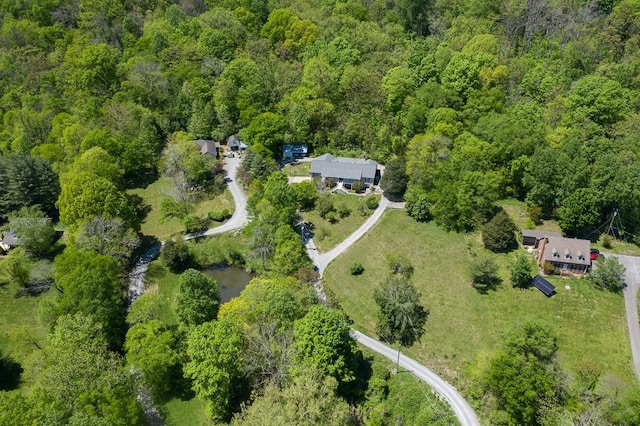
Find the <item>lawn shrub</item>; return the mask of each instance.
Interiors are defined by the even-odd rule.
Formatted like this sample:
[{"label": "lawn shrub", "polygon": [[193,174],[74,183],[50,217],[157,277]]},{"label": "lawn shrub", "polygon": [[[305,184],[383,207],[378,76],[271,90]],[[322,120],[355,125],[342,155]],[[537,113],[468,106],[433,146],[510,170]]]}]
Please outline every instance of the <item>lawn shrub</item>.
[{"label": "lawn shrub", "polygon": [[184,270],[189,266],[191,257],[187,243],[180,239],[176,240],[178,241],[170,240],[166,241],[161,250],[160,257],[166,267],[170,269],[172,272]]},{"label": "lawn shrub", "polygon": [[542,222],[541,217],[542,219],[542,208],[538,206],[533,206],[528,208],[527,212],[528,212],[529,219],[536,225],[540,225]]},{"label": "lawn shrub", "polygon": [[349,265],[349,267],[351,275],[359,275],[363,273],[365,268],[363,266],[360,262],[354,261]]},{"label": "lawn shrub", "polygon": [[225,211],[210,211],[208,214],[209,219],[216,221],[221,222],[225,220],[228,213],[226,210],[227,214],[225,214]]},{"label": "lawn shrub", "polygon": [[337,213],[334,211],[329,211],[325,216],[325,218],[329,223],[334,224],[338,222],[339,221],[339,217]]},{"label": "lawn shrub", "polygon": [[327,214],[336,210],[334,206],[333,201],[330,196],[325,194],[317,199],[315,203],[315,208],[318,213],[322,218],[326,218]]},{"label": "lawn shrub", "polygon": [[337,205],[336,210],[340,218],[344,218],[349,216],[351,212],[351,211],[347,205],[343,203],[341,203]]},{"label": "lawn shrub", "polygon": [[188,215],[183,219],[183,223],[186,233],[190,233],[206,229],[206,223],[200,218],[196,216],[192,215]]},{"label": "lawn shrub", "polygon": [[379,202],[377,198],[372,196],[371,197],[367,197],[365,203],[366,207],[371,210],[375,210],[379,206]]}]

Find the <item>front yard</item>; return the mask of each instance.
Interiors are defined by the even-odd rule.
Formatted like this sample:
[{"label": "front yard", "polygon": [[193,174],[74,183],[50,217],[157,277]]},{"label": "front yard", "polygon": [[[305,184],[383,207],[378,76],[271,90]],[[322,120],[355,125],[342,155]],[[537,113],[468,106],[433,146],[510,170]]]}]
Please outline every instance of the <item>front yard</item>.
[{"label": "front yard", "polygon": [[371,214],[374,211],[366,208],[366,199],[369,197],[377,197],[379,202],[380,195],[370,195],[365,197],[353,195],[341,194],[331,194],[330,196],[336,209],[340,205],[344,205],[350,212],[348,216],[339,219],[337,222],[333,223],[326,219],[321,217],[316,210],[302,213],[302,217],[305,222],[311,222],[313,225],[314,241],[319,251],[324,252],[331,250],[362,225]]},{"label": "front yard", "polygon": [[[424,306],[430,310],[426,331],[421,342],[406,350],[408,354],[432,367],[446,378],[463,386],[468,382],[471,370],[478,359],[499,348],[505,333],[517,322],[538,319],[551,324],[557,330],[560,359],[565,367],[574,374],[582,362],[591,361],[601,369],[603,377],[613,374],[628,383],[634,382],[623,296],[597,290],[586,280],[564,280],[554,276],[549,279],[557,288],[557,294],[548,299],[535,288],[521,290],[512,288],[508,281],[507,263],[514,253],[503,255],[486,254],[477,234],[466,235],[447,232],[432,223],[422,224],[414,221],[402,211],[387,211],[379,223],[343,255],[330,264],[324,275],[323,285],[334,291],[357,328],[375,336],[377,307],[373,299],[373,291],[388,275],[386,259],[387,253],[402,254],[409,258],[415,269],[413,282],[421,293]],[[503,282],[499,289],[483,296],[471,287],[467,265],[473,254],[493,256],[500,266]],[[358,260],[365,268],[361,276],[351,276],[348,263]]]},{"label": "front yard", "polygon": [[[169,180],[165,177],[161,177],[156,181],[144,188],[130,190],[129,193],[138,195],[150,206],[150,210],[147,215],[142,224],[141,229],[142,234],[155,237],[161,240],[165,240],[176,234],[184,231],[184,226],[181,220],[176,218],[172,218],[162,219],[160,207],[163,199],[170,197],[171,189]],[[230,190],[226,189],[221,195],[206,198],[194,204],[194,210],[192,214],[201,218],[206,218],[209,211],[220,211],[227,208],[232,215],[234,208],[234,202]],[[210,221],[208,227],[214,227],[221,225],[221,222]]]}]

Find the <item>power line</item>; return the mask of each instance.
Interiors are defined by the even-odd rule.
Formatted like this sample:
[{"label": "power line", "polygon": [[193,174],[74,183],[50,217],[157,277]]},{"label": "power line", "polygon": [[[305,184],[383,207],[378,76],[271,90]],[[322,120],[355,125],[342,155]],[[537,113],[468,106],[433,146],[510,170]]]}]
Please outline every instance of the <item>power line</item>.
[{"label": "power line", "polygon": [[[332,280],[344,294],[348,296],[356,308],[362,315],[365,320],[372,326],[375,331],[375,325],[370,315],[365,312],[364,305],[360,302],[358,297],[350,297],[353,293],[340,283],[332,273],[327,269],[324,271],[329,274]],[[429,397],[422,385],[429,385],[420,381],[412,374],[410,375],[418,385],[433,412],[439,417],[439,419],[444,421],[447,417],[443,414],[443,407],[435,402],[434,399]],[[393,344],[384,336],[379,336],[388,346],[393,347]],[[446,415],[450,415],[447,411]]]}]

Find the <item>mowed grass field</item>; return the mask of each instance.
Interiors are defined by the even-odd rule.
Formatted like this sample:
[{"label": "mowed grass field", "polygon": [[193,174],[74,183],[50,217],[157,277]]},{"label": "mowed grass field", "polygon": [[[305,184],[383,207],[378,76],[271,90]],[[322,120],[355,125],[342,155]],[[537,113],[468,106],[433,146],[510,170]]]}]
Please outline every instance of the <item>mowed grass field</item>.
[{"label": "mowed grass field", "polygon": [[[174,235],[184,231],[184,227],[182,223],[179,219],[175,218],[162,219],[160,208],[162,200],[170,197],[171,189],[171,185],[167,177],[162,177],[145,188],[134,189],[127,192],[138,195],[143,198],[144,202],[150,206],[150,211],[144,220],[141,226],[141,230],[142,234],[156,237],[160,240],[165,240]],[[227,189],[221,195],[200,201],[194,205],[194,210],[192,214],[201,218],[206,218],[209,211],[218,211],[226,209],[232,214],[234,210],[234,202],[231,194]],[[219,226],[223,222],[218,222],[210,221],[209,227]]]},{"label": "mowed grass field", "polygon": [[[535,288],[525,290],[513,289],[507,279],[507,264],[514,253],[502,255],[487,254],[482,247],[477,234],[467,235],[447,232],[433,223],[421,224],[409,218],[404,211],[387,211],[379,223],[343,255],[330,264],[324,275],[323,285],[334,291],[357,328],[374,336],[377,310],[373,297],[374,289],[389,275],[385,257],[389,253],[402,254],[409,258],[415,268],[413,282],[422,294],[422,302],[430,311],[425,334],[420,342],[407,349],[406,353],[420,360],[447,378],[462,386],[468,382],[470,369],[478,359],[501,347],[504,334],[520,321],[541,320],[553,326],[558,335],[559,357],[564,366],[574,373],[582,361],[591,361],[598,365],[603,374],[608,371],[630,383],[634,380],[624,306],[623,296],[597,290],[585,280],[549,278],[557,288],[557,294],[548,299]],[[468,264],[473,254],[494,256],[500,266],[503,282],[499,289],[484,295],[472,288],[468,274]],[[350,276],[348,264],[354,260],[361,262],[366,271],[360,276]]]},{"label": "mowed grass field", "polygon": [[[364,217],[358,209],[361,205],[365,206],[366,197],[381,197],[378,195],[371,195],[364,197],[354,195],[340,194],[332,194],[331,197],[336,208],[341,204],[346,205],[350,210],[349,216],[339,219],[339,221],[333,224],[321,217],[315,210],[302,213],[303,221],[314,223],[314,241],[319,251],[324,252],[329,251],[340,243],[349,235],[359,228],[373,212],[373,210],[365,209],[366,214]],[[322,229],[326,231],[326,236],[322,238]]]}]

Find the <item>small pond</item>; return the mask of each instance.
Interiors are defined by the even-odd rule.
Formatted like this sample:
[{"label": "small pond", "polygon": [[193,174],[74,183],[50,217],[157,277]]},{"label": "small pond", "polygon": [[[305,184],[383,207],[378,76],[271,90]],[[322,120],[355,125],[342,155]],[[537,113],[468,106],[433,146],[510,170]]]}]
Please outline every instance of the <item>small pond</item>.
[{"label": "small pond", "polygon": [[220,290],[221,300],[222,303],[227,302],[233,298],[239,296],[242,291],[253,277],[253,275],[248,273],[243,269],[236,267],[214,266],[201,271],[206,274],[218,282]]}]

